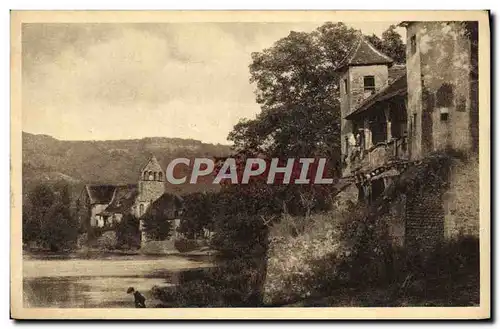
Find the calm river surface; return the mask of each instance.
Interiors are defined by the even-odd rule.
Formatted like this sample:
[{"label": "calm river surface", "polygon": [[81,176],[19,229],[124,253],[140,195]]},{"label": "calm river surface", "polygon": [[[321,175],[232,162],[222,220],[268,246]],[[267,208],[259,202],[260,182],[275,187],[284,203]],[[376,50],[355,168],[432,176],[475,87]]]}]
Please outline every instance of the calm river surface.
[{"label": "calm river surface", "polygon": [[198,271],[214,265],[205,257],[189,257],[173,256],[113,255],[104,257],[89,259],[74,257],[43,257],[25,256],[23,263],[23,294],[25,307],[87,308],[134,307],[133,296],[126,294],[127,288],[131,286],[145,295],[147,307],[153,307],[160,302],[153,299],[150,291],[153,286],[165,286],[179,284],[190,277],[196,277]]}]

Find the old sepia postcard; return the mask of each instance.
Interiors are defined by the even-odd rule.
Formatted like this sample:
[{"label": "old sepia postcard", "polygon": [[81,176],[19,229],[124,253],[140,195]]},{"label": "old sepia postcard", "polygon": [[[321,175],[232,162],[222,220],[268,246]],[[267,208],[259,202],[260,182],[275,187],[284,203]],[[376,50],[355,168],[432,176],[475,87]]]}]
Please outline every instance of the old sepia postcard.
[{"label": "old sepia postcard", "polygon": [[12,11],[11,20],[11,316],[16,319],[488,319],[490,315],[490,35],[488,11],[282,11],[177,11]]}]

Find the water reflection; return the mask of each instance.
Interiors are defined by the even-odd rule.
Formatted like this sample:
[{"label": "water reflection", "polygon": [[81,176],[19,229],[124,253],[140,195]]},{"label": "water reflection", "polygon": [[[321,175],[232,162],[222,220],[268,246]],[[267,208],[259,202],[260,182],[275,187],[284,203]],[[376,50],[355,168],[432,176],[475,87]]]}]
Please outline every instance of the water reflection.
[{"label": "water reflection", "polygon": [[133,297],[126,294],[126,290],[130,285],[143,293],[147,299],[149,305],[153,305],[158,302],[152,299],[150,292],[151,287],[155,286],[165,286],[170,285],[164,279],[117,277],[46,277],[42,278],[37,278],[25,279],[23,283],[24,293],[24,302],[26,307],[88,308],[107,307],[134,307]]},{"label": "water reflection", "polygon": [[158,257],[154,258],[134,257],[130,257],[101,260],[57,259],[51,260],[29,259],[24,261],[24,270],[23,291],[25,307],[82,308],[95,308],[134,307],[133,296],[126,294],[127,287],[133,286],[146,297],[147,307],[154,307],[161,303],[151,295],[151,287],[156,286],[165,287],[180,284],[201,277],[204,268],[211,266],[209,262],[198,259],[190,259],[178,257]]}]

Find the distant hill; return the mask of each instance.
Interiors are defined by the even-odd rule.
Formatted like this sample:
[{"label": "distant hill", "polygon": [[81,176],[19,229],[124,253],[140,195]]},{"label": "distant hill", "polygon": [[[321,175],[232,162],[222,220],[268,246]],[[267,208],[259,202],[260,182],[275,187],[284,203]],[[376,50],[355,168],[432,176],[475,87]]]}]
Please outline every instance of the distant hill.
[{"label": "distant hill", "polygon": [[[139,180],[140,171],[151,155],[155,155],[165,169],[170,160],[179,157],[191,158],[196,157],[215,157],[228,156],[231,148],[227,145],[201,143],[199,140],[160,137],[124,140],[94,141],[67,141],[59,140],[47,135],[37,135],[23,132],[22,137],[23,179],[23,189],[26,194],[35,184],[42,182],[51,183],[64,182],[69,183],[76,191],[86,183],[111,184],[118,184],[135,183]],[[183,194],[208,188],[194,185],[185,185],[171,186],[167,185],[167,191]]]}]

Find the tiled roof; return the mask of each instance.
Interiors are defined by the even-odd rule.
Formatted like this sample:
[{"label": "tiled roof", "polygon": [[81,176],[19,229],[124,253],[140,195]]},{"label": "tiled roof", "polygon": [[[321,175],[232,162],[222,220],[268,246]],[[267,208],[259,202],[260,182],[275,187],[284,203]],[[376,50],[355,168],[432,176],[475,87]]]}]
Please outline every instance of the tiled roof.
[{"label": "tiled roof", "polygon": [[130,208],[134,205],[138,192],[137,185],[135,184],[131,184],[125,185],[116,186],[115,192],[113,198],[111,202],[101,214],[108,214],[119,213],[124,214],[130,212]]},{"label": "tiled roof", "polygon": [[390,84],[399,78],[404,74],[406,73],[406,66],[404,65],[399,64],[395,64],[388,69],[388,83]]},{"label": "tiled roof", "polygon": [[407,86],[406,71],[403,73],[399,72],[399,76],[395,74],[396,78],[384,88],[377,93],[364,100],[362,104],[354,111],[344,118],[349,120],[371,108],[374,105],[381,102],[396,96],[401,95],[405,95],[407,92]]},{"label": "tiled roof", "polygon": [[163,215],[167,219],[175,219],[174,210],[181,210],[183,201],[182,198],[176,195],[168,193],[164,193],[161,197],[154,201],[152,205],[148,209],[144,215],[145,216],[149,214],[155,215]]},{"label": "tiled roof", "polygon": [[87,192],[90,199],[90,203],[93,204],[108,204],[112,200],[116,186],[114,185],[86,185],[85,187]]},{"label": "tiled roof", "polygon": [[384,54],[379,51],[370,43],[361,35],[358,40],[357,45],[353,47],[351,51],[345,59],[341,63],[337,68],[338,71],[348,66],[373,65],[378,64],[387,64],[389,65],[393,63],[393,60]]}]

